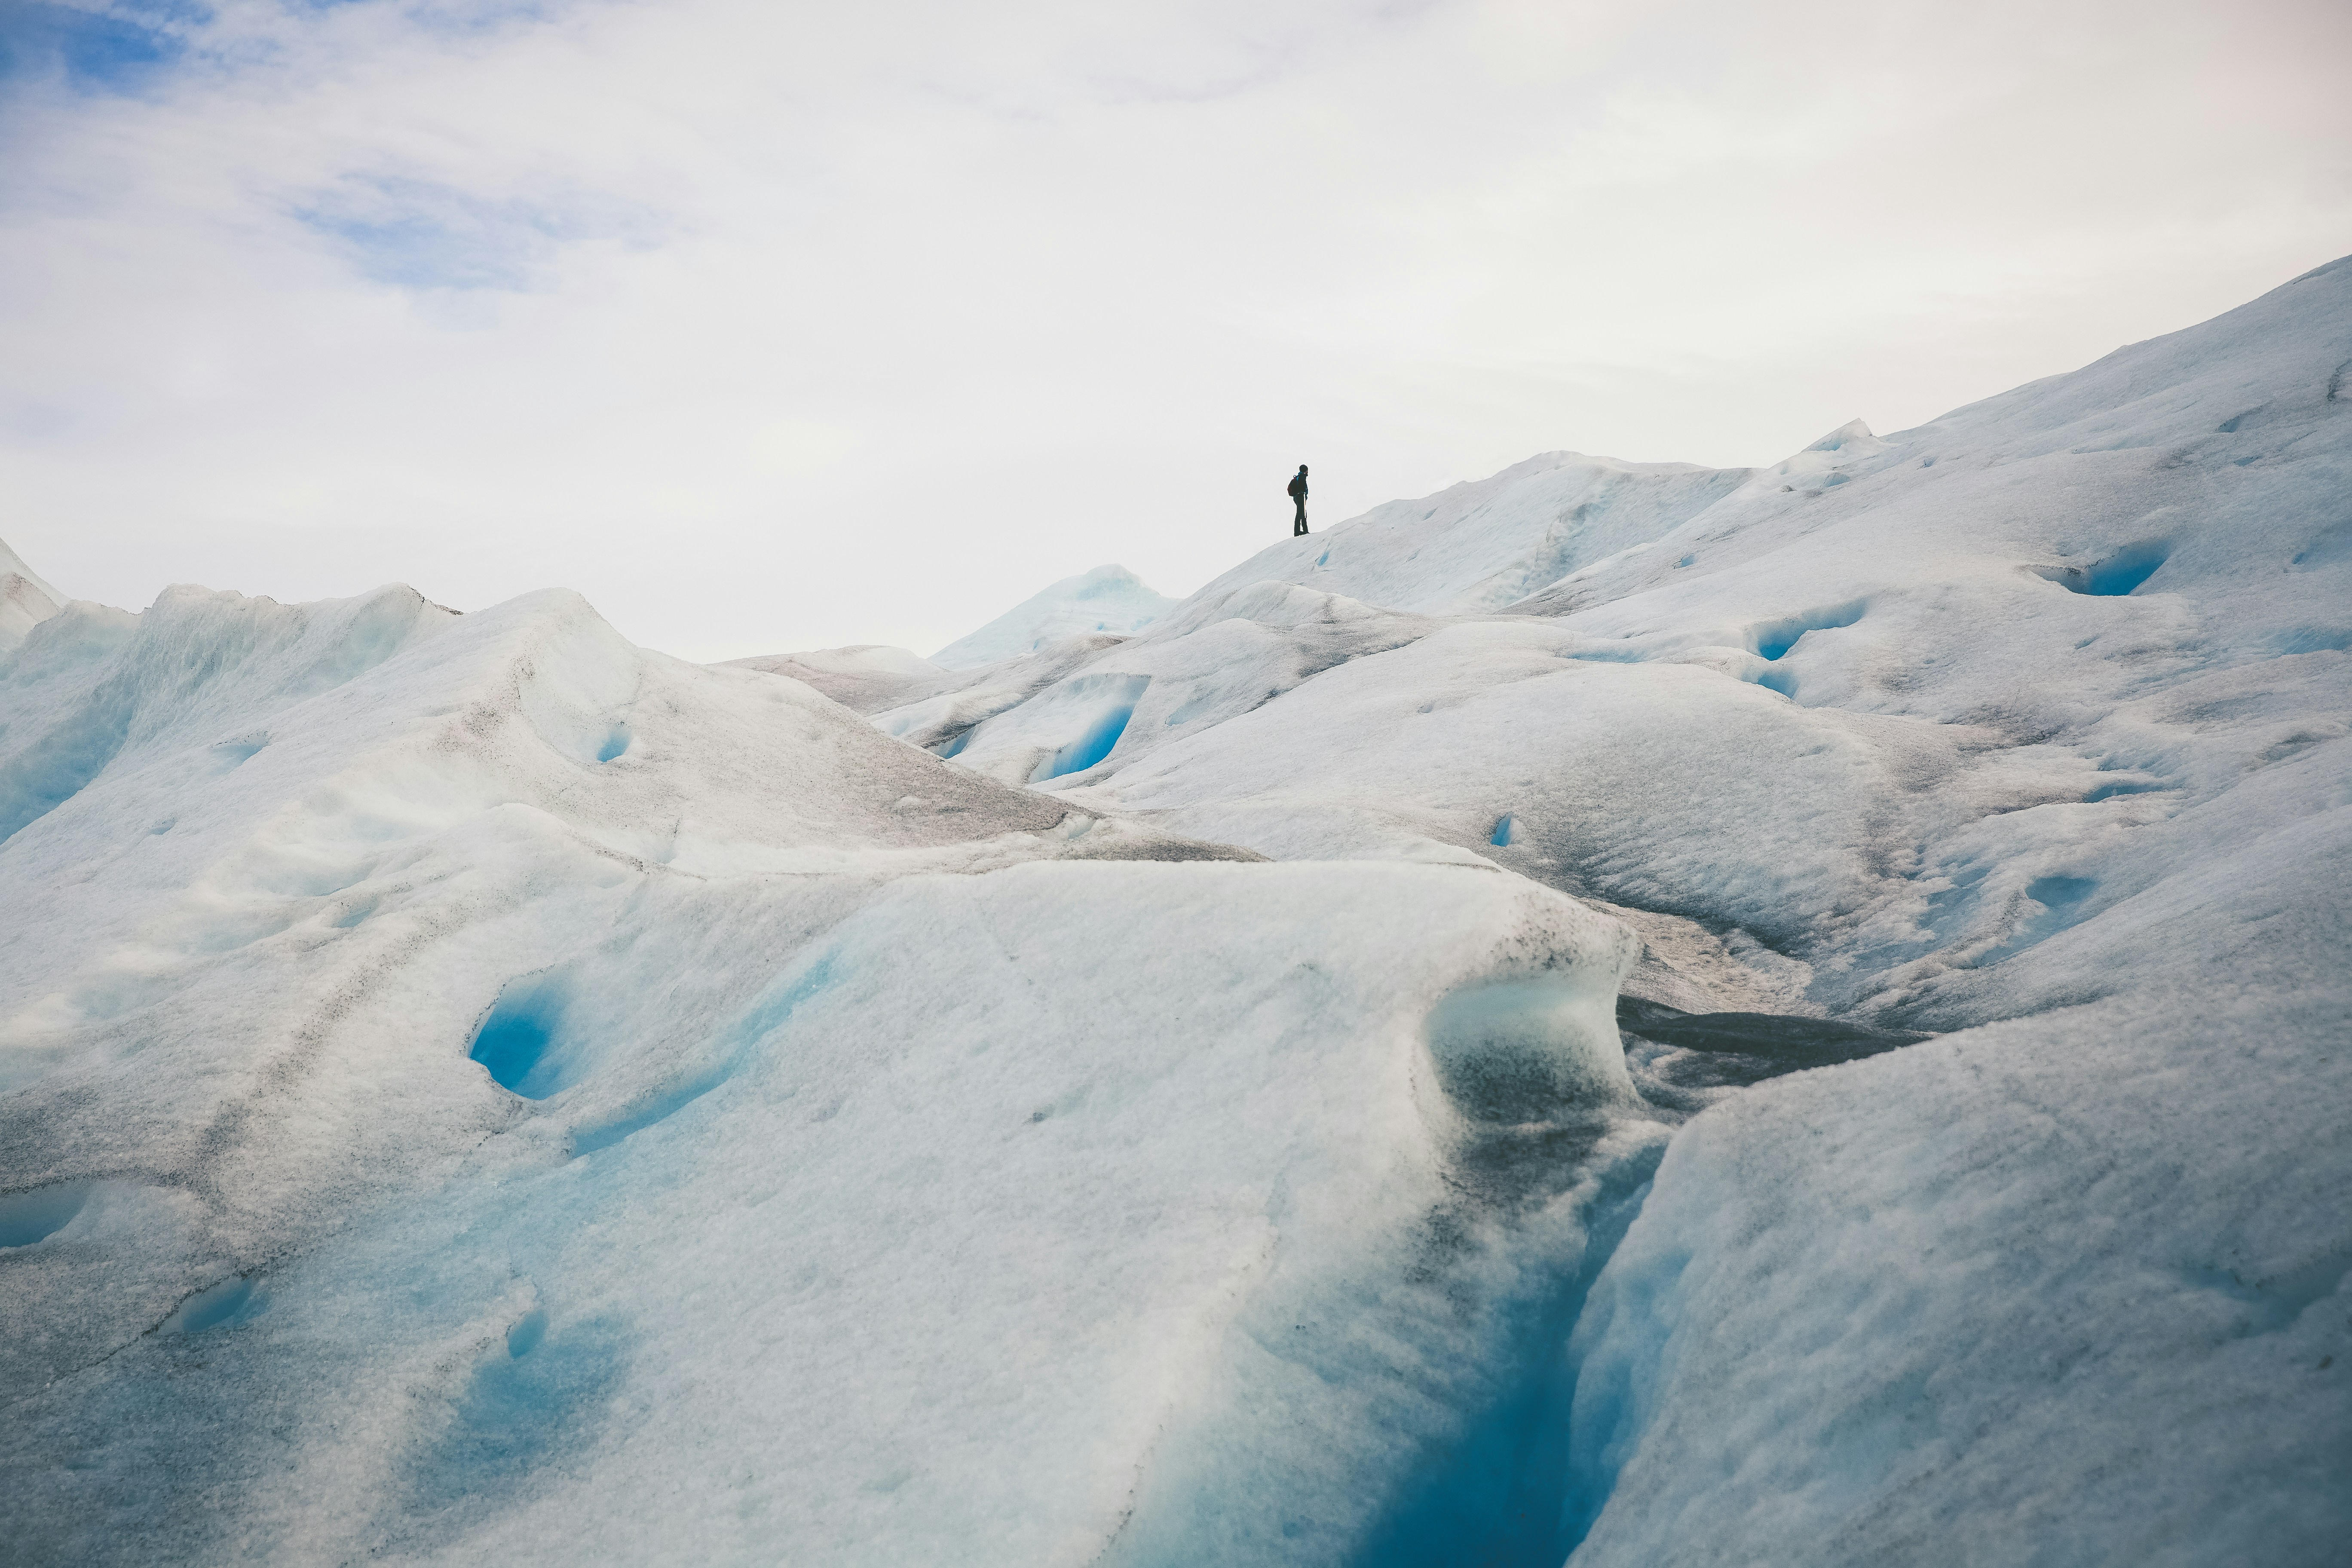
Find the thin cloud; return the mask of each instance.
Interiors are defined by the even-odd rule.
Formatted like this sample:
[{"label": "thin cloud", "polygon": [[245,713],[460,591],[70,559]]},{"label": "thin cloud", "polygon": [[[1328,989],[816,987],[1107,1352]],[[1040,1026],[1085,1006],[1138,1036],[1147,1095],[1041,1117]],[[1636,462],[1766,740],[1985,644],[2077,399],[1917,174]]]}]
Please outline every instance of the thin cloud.
[{"label": "thin cloud", "polygon": [[414,289],[493,289],[522,291],[552,288],[557,253],[565,245],[593,239],[620,239],[639,247],[654,244],[658,222],[648,213],[593,196],[559,204],[510,197],[490,198],[433,181],[390,175],[352,174],[289,210],[291,218],[334,244],[361,276],[376,282]]}]

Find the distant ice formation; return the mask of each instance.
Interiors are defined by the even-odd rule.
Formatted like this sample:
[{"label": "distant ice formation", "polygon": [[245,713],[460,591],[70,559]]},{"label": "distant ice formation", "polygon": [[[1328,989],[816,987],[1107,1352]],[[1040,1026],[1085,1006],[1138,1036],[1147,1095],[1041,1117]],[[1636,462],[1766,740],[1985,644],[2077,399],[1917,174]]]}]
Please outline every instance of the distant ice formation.
[{"label": "distant ice formation", "polygon": [[54,616],[65,605],[64,597],[37,576],[4,542],[0,541],[0,651],[18,647],[35,625]]},{"label": "distant ice formation", "polygon": [[931,656],[931,662],[950,670],[966,670],[1032,653],[1069,637],[1090,633],[1129,634],[1142,629],[1168,613],[1178,602],[1154,592],[1124,567],[1110,563],[1058,582]]}]

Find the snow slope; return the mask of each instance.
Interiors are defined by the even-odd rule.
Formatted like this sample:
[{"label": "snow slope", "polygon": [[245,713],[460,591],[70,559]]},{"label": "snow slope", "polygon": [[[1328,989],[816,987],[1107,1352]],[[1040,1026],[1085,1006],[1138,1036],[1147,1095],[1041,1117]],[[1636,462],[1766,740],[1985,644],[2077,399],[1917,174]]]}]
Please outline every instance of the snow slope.
[{"label": "snow slope", "polygon": [[[2352,1404],[2334,1373],[2352,1325],[2352,1223],[2330,1194],[2349,1187],[2346,870],[2352,853],[2352,262],[2335,263],[2221,318],[1880,440],[1853,424],[1635,544],[1619,533],[1496,617],[1461,597],[1498,559],[1488,515],[1465,504],[1407,537],[1393,508],[1268,552],[1162,622],[971,732],[958,761],[1087,805],[1286,858],[1472,859],[1506,867],[1617,911],[1652,940],[1633,991],[1686,1008],[1731,1005],[1741,979],[1801,993],[1774,1006],[1944,1032],[1936,1043],[1744,1094],[1683,1134],[1576,1336],[1575,1462],[1562,1493],[1579,1562],[2324,1562],[2352,1522],[2335,1468],[2352,1446]],[[1343,565],[1395,609],[1316,591]],[[1541,458],[1487,483],[1504,498],[1544,479]],[[1299,585],[1233,585],[1269,568]]]},{"label": "snow slope", "polygon": [[894,707],[958,681],[959,676],[906,649],[882,645],[860,645],[843,647],[730,661],[729,667],[752,668],[793,679],[862,713]]},{"label": "snow slope", "polygon": [[2333,1563],[2351,1526],[2351,986],[2341,963],[2352,909],[2352,259],[2208,322],[1885,438],[1854,423],[1771,468],[1721,471],[1557,456],[1274,548],[1131,634],[1088,629],[967,668],[869,647],[698,668],[634,647],[561,591],[459,617],[400,589],[312,606],[175,588],[140,616],[67,603],[0,659],[0,1523],[26,1562],[1168,1563]]},{"label": "snow slope", "polygon": [[1109,563],[1054,584],[980,628],[953,642],[932,656],[931,662],[950,670],[966,670],[1040,650],[1051,644],[1088,633],[1129,634],[1152,623],[1177,603],[1153,591],[1124,567]]},{"label": "snow slope", "polygon": [[1749,480],[1752,470],[1707,468],[1687,464],[1640,464],[1562,451],[1537,456],[1483,480],[1458,484],[1434,496],[1390,502],[1333,528],[1281,542],[1208,584],[1193,600],[1218,596],[1261,582],[1281,581],[1398,609],[1434,614],[1493,611],[1616,552],[1659,539]]},{"label": "snow slope", "polygon": [[1085,633],[1045,644],[1036,650],[968,670],[948,670],[901,649],[867,646],[735,660],[730,666],[793,677],[863,714],[890,713],[881,727],[893,736],[950,756],[953,741],[990,717],[1011,709],[1125,638],[1110,633]]}]

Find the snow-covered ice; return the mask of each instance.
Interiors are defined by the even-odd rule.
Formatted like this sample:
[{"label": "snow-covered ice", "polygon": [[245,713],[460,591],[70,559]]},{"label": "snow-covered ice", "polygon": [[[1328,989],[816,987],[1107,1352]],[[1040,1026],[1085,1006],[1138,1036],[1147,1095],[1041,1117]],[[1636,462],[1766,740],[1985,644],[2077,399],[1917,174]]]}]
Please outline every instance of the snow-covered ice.
[{"label": "snow-covered ice", "polygon": [[0,651],[18,647],[36,624],[58,613],[65,598],[35,574],[5,542],[0,541]]},{"label": "snow-covered ice", "polygon": [[1412,1563],[2333,1563],[2352,1530],[2352,258],[2210,321],[1885,437],[1855,421],[1776,466],[1728,471],[1555,454],[1271,548],[1189,597],[1073,624],[1074,578],[933,658],[869,646],[696,668],[633,647],[566,592],[457,616],[402,589],[307,606],[179,587],[138,616],[68,600],[5,555],[0,689],[0,1522],[27,1562]]},{"label": "snow-covered ice", "polygon": [[1122,565],[1106,564],[1056,583],[933,655],[930,662],[949,670],[966,670],[1037,651],[1050,645],[1089,633],[1126,634],[1138,631],[1167,614],[1178,602],[1155,592]]}]

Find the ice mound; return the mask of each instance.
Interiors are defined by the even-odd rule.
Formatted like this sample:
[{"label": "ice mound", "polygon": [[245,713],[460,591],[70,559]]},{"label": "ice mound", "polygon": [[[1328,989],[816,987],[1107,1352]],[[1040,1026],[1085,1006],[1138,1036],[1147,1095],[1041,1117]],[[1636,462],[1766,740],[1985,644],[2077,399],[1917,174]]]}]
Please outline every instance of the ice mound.
[{"label": "ice mound", "polygon": [[37,575],[4,542],[0,541],[0,651],[18,647],[35,625],[54,616],[64,605],[65,598]]},{"label": "ice mound", "polygon": [[950,672],[906,649],[881,645],[861,645],[799,653],[750,658],[730,661],[729,667],[751,668],[792,678],[860,712],[869,712],[894,706],[954,680]]},{"label": "ice mound", "polygon": [[1400,646],[1424,633],[1432,623],[1286,584],[1264,583],[1214,595],[1200,595],[1143,638],[1088,649],[1073,643],[992,669],[988,678],[946,702],[938,699],[877,715],[877,724],[1007,784],[1082,783],[1103,765],[1124,766],[1182,734],[1196,733],[1246,713],[1319,672],[1363,654]]},{"label": "ice mound", "polygon": [[1032,653],[1068,638],[1092,633],[1126,634],[1139,630],[1165,614],[1176,602],[1151,590],[1125,567],[1110,563],[1055,584],[931,656],[931,662],[946,669],[965,671]]}]

